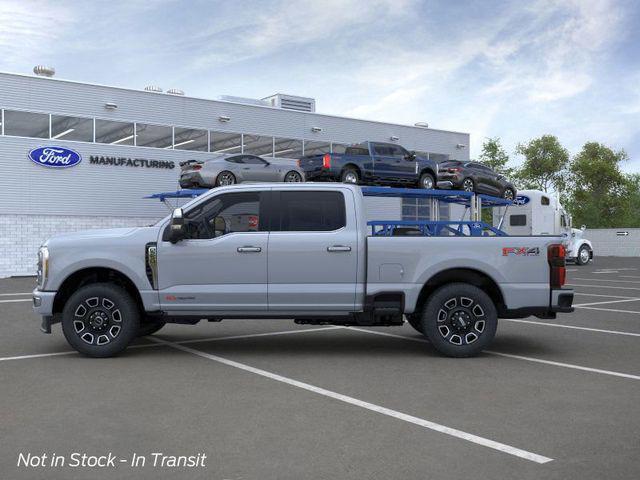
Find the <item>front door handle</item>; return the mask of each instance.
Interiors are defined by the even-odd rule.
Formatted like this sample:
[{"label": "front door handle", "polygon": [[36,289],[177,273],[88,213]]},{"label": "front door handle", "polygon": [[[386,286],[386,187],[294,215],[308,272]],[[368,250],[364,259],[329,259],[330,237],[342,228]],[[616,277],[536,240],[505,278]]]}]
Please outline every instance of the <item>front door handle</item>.
[{"label": "front door handle", "polygon": [[327,247],[327,251],[330,252],[348,252],[352,251],[350,246],[336,245],[333,246]]},{"label": "front door handle", "polygon": [[239,247],[237,248],[237,252],[242,253],[257,253],[261,252],[261,247],[245,246],[243,247]]}]

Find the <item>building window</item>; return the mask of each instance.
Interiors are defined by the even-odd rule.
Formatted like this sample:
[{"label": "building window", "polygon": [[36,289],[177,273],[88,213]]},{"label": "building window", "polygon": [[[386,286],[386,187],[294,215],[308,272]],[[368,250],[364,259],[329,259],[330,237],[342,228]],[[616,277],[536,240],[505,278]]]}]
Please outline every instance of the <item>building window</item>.
[{"label": "building window", "polygon": [[58,115],[51,115],[51,139],[59,139],[72,141],[93,142],[93,119]]},{"label": "building window", "polygon": [[208,150],[208,132],[204,130],[175,127],[174,130],[174,144],[172,148],[182,150],[200,151],[207,152]]},{"label": "building window", "polygon": [[240,134],[219,132],[210,131],[210,152],[215,153],[233,154],[238,153],[242,153],[242,135]]},{"label": "building window", "polygon": [[269,156],[273,156],[273,137],[260,136],[244,134],[243,137],[244,148],[243,152],[249,154],[256,155]]},{"label": "building window", "polygon": [[302,157],[303,144],[304,143],[300,140],[281,138],[274,138],[274,157],[281,158],[292,158],[297,159]]},{"label": "building window", "polygon": [[158,125],[136,123],[136,145],[138,146],[160,148],[172,148],[172,139],[173,133],[171,127]]},{"label": "building window", "polygon": [[11,136],[18,136],[49,139],[49,115],[45,114],[19,111],[4,110],[4,134]]},{"label": "building window", "polygon": [[304,140],[304,156],[311,155],[320,155],[326,153],[331,153],[331,144],[328,142],[308,141]]},{"label": "building window", "polygon": [[95,124],[95,141],[98,143],[125,145],[134,145],[134,124],[132,123],[107,120],[96,119]]}]

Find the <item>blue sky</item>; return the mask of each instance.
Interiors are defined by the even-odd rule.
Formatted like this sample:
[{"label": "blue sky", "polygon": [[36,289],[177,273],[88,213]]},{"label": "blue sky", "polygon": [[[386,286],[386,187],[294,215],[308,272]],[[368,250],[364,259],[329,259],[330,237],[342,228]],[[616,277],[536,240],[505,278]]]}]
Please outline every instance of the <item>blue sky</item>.
[{"label": "blue sky", "polygon": [[424,120],[432,127],[472,133],[471,156],[477,155],[485,136],[499,136],[511,154],[516,144],[546,133],[554,134],[575,154],[586,141],[596,140],[630,153],[624,170],[640,171],[640,2],[607,0],[519,1],[313,0],[241,1],[56,1],[0,0],[0,70],[29,74],[34,64],[54,65],[60,78],[136,88],[151,84],[184,89],[188,95],[212,98],[227,94],[260,98],[276,92],[315,97],[319,112],[409,124]]}]

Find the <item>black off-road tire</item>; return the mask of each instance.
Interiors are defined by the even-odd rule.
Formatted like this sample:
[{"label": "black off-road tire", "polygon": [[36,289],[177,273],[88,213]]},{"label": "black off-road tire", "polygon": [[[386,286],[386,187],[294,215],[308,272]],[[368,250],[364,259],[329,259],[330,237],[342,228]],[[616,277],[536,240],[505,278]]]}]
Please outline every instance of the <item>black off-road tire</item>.
[{"label": "black off-road tire", "polygon": [[151,335],[157,332],[163,328],[167,324],[163,321],[144,321],[140,323],[137,335],[139,337]]},{"label": "black off-road tire", "polygon": [[90,357],[112,357],[123,351],[138,334],[140,313],[137,304],[129,293],[120,286],[109,283],[96,283],[83,286],[70,296],[65,304],[62,314],[62,329],[65,337],[71,346],[79,352]]},{"label": "black off-road tire", "polygon": [[424,333],[422,329],[422,316],[419,314],[415,314],[415,313],[406,316],[407,321],[414,329],[420,333]]},{"label": "black off-road tire", "polygon": [[465,283],[452,283],[440,287],[431,294],[424,306],[422,317],[422,330],[436,350],[444,355],[451,357],[468,357],[475,356],[489,345],[494,338],[497,328],[497,310],[492,300],[481,288]]}]

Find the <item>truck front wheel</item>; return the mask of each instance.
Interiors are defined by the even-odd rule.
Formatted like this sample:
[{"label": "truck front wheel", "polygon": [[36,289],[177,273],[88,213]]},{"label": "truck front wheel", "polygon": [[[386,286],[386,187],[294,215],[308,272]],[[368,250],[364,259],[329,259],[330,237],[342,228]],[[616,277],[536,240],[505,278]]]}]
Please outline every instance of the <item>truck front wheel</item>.
[{"label": "truck front wheel", "polygon": [[494,303],[484,291],[473,285],[465,283],[451,283],[438,288],[428,299],[424,306],[422,318],[422,331],[436,349],[442,354],[452,357],[470,357],[476,355],[490,344],[495,335],[497,327],[497,313]]},{"label": "truck front wheel", "polygon": [[62,329],[65,337],[71,346],[81,353],[91,357],[110,357],[122,352],[137,335],[139,330],[139,311],[135,302],[129,293],[118,285],[107,283],[96,283],[81,287],[66,301],[62,314]]},{"label": "truck front wheel", "polygon": [[576,259],[576,263],[579,265],[586,265],[590,260],[591,256],[589,247],[587,245],[583,245],[579,248],[578,253]]}]

